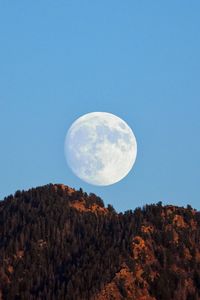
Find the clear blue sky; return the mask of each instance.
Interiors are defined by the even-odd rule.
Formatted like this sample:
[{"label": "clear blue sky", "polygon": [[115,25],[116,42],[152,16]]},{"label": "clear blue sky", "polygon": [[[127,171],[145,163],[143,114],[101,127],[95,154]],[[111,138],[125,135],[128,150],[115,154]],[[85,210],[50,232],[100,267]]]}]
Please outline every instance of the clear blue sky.
[{"label": "clear blue sky", "polygon": [[[24,189],[49,183],[63,183],[76,188],[82,187],[86,192],[94,192],[102,197],[106,204],[111,203],[117,210],[122,211],[149,203],[161,201],[182,206],[189,204],[200,210],[200,22],[200,1],[109,1],[44,0],[40,1],[0,1],[0,165],[0,199],[18,189]],[[106,111],[117,115],[124,119],[134,130],[138,143],[138,157],[133,171],[120,183],[107,187],[96,187],[86,184],[74,176],[66,165],[63,148],[66,131],[74,120],[81,115],[93,111]]]}]

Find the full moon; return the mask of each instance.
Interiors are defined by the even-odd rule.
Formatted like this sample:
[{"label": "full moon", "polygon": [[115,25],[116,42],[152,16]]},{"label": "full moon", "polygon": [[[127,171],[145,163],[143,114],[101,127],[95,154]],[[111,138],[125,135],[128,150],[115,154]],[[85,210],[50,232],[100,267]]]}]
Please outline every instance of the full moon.
[{"label": "full moon", "polygon": [[104,186],[113,184],[124,178],[130,171],[135,163],[137,152],[137,142],[132,130],[125,121],[115,115],[105,112],[93,112],[84,115],[79,118],[72,124],[67,133],[65,140],[65,154],[67,162],[74,174],[87,183],[99,186]]}]

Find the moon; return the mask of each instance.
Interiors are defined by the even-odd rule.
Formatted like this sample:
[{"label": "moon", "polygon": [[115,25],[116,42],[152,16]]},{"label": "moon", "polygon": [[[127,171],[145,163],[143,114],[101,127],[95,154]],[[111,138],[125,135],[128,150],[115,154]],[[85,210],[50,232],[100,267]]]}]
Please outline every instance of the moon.
[{"label": "moon", "polygon": [[66,134],[64,150],[67,162],[74,174],[84,181],[90,184],[100,186],[107,186],[118,182],[124,178],[131,170],[135,162],[137,154],[137,144],[135,136],[132,130],[124,120],[113,114],[105,112],[93,112],[84,115],[77,119],[71,126]]}]

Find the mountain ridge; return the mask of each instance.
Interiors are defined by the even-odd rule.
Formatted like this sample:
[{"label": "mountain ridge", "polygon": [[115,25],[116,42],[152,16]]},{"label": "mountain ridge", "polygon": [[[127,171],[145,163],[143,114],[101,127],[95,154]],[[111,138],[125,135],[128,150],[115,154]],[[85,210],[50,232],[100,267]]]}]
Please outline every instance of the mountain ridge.
[{"label": "mountain ridge", "polygon": [[195,300],[200,299],[200,213],[190,206],[186,208],[170,205],[164,206],[160,203],[149,205],[122,213],[117,213],[111,205],[106,208],[101,198],[92,193],[88,195],[82,189],[78,191],[62,184],[50,184],[25,191],[18,191],[13,195],[6,197],[0,204],[0,299],[58,299],[75,300],[82,299],[107,300],[111,299],[154,300]]}]

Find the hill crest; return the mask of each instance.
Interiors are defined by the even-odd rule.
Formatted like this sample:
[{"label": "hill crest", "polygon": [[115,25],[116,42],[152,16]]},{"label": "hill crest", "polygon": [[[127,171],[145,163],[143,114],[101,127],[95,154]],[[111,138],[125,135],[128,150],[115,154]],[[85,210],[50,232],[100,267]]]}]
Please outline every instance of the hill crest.
[{"label": "hill crest", "polygon": [[51,299],[82,300],[86,299],[103,300],[115,299],[150,300],[185,300],[200,299],[200,213],[190,207],[185,208],[170,205],[164,206],[160,203],[149,205],[122,213],[116,213],[112,206],[105,207],[102,199],[94,194],[87,194],[82,189],[78,191],[62,184],[50,184],[27,191],[18,191],[13,195],[7,196],[0,205],[0,299]]}]

